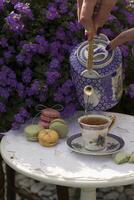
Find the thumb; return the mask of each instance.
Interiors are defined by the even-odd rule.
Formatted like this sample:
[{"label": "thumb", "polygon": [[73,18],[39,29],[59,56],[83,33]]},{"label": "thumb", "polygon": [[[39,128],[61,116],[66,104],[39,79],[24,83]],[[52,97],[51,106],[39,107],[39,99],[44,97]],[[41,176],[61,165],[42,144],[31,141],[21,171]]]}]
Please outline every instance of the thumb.
[{"label": "thumb", "polygon": [[130,29],[126,31],[125,31],[120,34],[114,39],[111,41],[107,47],[107,50],[111,50],[124,43],[129,41],[133,41],[134,39],[134,28],[133,28],[131,29]]}]

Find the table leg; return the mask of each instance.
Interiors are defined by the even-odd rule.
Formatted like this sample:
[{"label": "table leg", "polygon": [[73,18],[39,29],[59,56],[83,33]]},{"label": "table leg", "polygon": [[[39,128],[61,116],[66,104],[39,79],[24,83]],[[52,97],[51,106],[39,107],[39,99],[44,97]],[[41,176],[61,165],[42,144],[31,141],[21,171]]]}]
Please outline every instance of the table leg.
[{"label": "table leg", "polygon": [[58,198],[58,200],[69,200],[69,194],[68,187],[56,185],[57,194]]},{"label": "table leg", "polygon": [[82,187],[81,192],[80,200],[96,200],[96,189],[94,188],[83,188]]},{"label": "table leg", "polygon": [[[0,200],[4,200],[4,196],[5,192],[4,187],[5,189],[5,183],[4,180],[5,182],[4,175],[2,164],[2,158],[0,154]],[[0,142],[1,140],[3,136],[3,135],[0,134]]]},{"label": "table leg", "polygon": [[7,200],[15,200],[16,195],[15,190],[15,171],[7,165],[6,166],[7,181]]}]

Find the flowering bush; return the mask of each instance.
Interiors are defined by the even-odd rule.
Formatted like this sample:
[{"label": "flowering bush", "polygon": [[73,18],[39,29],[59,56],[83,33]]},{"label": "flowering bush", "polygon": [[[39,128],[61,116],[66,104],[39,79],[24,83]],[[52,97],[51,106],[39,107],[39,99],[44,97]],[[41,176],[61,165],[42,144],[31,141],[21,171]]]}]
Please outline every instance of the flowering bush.
[{"label": "flowering bush", "polygon": [[[83,40],[84,31],[82,26],[77,22],[76,13],[76,4],[68,0],[63,0],[39,1],[32,0],[29,2],[14,0],[0,0],[0,80],[0,130],[12,128],[16,129],[30,117],[35,115],[35,106],[40,103],[46,106],[52,106],[58,103],[64,106],[62,113],[63,116],[71,115],[75,110],[79,108],[77,101],[73,84],[70,78],[69,67],[69,55],[74,46]],[[133,26],[134,11],[128,0],[124,1],[120,0],[118,4],[114,9],[112,15],[109,16],[109,20],[105,27],[102,30],[110,39],[114,37],[123,30]],[[124,57],[124,67],[127,71],[126,76],[126,82],[125,86],[130,86],[130,93],[128,89],[127,95],[129,94],[132,99],[134,96],[134,89],[133,80],[134,68],[130,51],[132,44],[127,45],[122,45],[121,49]]]}]

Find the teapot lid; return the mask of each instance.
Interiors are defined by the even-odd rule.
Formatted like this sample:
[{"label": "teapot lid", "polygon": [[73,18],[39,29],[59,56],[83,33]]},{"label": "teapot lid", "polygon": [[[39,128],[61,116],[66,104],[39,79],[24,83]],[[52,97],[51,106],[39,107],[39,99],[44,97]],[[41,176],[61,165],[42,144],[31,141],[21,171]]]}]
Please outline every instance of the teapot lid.
[{"label": "teapot lid", "polygon": [[[94,40],[93,51],[93,67],[94,69],[98,68],[102,68],[109,64],[113,59],[114,55],[114,51],[109,51],[109,53],[106,49],[106,47],[109,42],[108,38],[103,34],[100,34],[100,36],[95,36]],[[86,66],[88,55],[88,41],[86,41],[82,43],[79,47],[77,51],[77,58],[82,65],[85,66]]]},{"label": "teapot lid", "polygon": [[[111,51],[107,51],[106,48],[109,42],[109,39],[103,34],[98,35],[100,36],[95,36],[94,39],[94,55],[93,64],[93,70],[97,72],[99,76],[97,78],[106,76],[109,74],[113,73],[122,63],[122,55],[120,50],[119,47],[118,47]],[[76,46],[71,53],[70,56],[71,69],[75,71],[79,74],[81,74],[86,68],[87,59],[88,53],[88,41],[85,41]]]}]

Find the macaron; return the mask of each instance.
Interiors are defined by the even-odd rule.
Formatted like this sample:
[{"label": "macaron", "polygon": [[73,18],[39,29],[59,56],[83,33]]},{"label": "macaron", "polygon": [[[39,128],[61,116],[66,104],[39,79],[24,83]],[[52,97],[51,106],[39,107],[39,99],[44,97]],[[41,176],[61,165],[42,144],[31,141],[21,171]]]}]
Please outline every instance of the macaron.
[{"label": "macaron", "polygon": [[117,164],[122,164],[128,162],[128,161],[130,157],[130,155],[123,152],[120,152],[116,154],[114,158],[114,162]]},{"label": "macaron", "polygon": [[40,120],[50,123],[51,122],[51,118],[43,115],[41,115],[40,118]]},{"label": "macaron", "polygon": [[41,120],[37,123],[44,128],[49,128],[49,122],[48,122]]},{"label": "macaron", "polygon": [[43,146],[48,147],[55,146],[57,144],[59,137],[58,133],[54,130],[48,129],[42,129],[38,135],[38,139],[40,144]]},{"label": "macaron", "polygon": [[131,153],[128,163],[129,162],[130,163],[134,163],[134,152]]},{"label": "macaron", "polygon": [[49,123],[55,119],[58,119],[56,118],[49,117],[42,115],[40,117],[41,120]]},{"label": "macaron", "polygon": [[53,130],[57,131],[57,133],[58,133],[60,138],[65,138],[67,135],[69,131],[69,128],[66,122],[65,121],[65,120],[58,118],[60,119],[56,119],[51,122],[49,128]]},{"label": "macaron", "polygon": [[51,108],[47,108],[41,111],[43,112],[41,114],[45,116],[45,117],[54,118],[60,118],[60,112],[54,109]]},{"label": "macaron", "polygon": [[37,141],[38,140],[38,136],[39,132],[43,129],[43,127],[37,124],[33,124],[26,126],[24,130],[25,135],[27,139],[28,140],[33,141]]},{"label": "macaron", "polygon": [[51,121],[53,121],[55,119],[60,117],[60,112],[59,112],[56,110],[51,108],[47,108],[42,111],[40,116],[40,120],[39,124],[43,126],[44,128],[48,128]]}]

